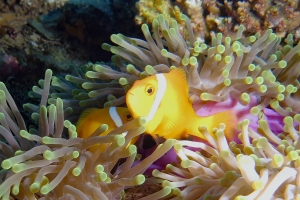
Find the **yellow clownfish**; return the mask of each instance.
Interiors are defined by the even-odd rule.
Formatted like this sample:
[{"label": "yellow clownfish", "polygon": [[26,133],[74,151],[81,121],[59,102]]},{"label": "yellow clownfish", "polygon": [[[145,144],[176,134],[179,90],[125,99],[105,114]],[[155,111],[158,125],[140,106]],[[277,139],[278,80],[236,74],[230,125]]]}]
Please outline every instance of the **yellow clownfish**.
[{"label": "yellow clownfish", "polygon": [[198,127],[202,125],[206,126],[209,133],[212,135],[213,129],[219,127],[219,123],[223,123],[227,126],[224,131],[225,135],[231,139],[232,135],[235,131],[237,122],[235,115],[230,111],[225,111],[211,116],[205,117],[198,116],[195,112],[189,100],[188,91],[189,89],[184,70],[179,68],[171,70],[169,73],[160,73],[135,82],[130,90],[126,93],[126,103],[129,110],[135,119],[142,116],[146,117],[147,123],[145,132],[151,135],[155,138],[156,135],[167,139],[171,138],[176,139],[185,139],[190,135],[191,135],[205,139],[205,137],[199,132]]},{"label": "yellow clownfish", "polygon": [[[133,118],[130,112],[127,108],[123,107],[111,107],[107,108],[100,109],[96,108],[91,108],[86,110],[81,114],[77,123],[76,128],[78,135],[78,137],[80,137],[84,139],[88,138],[97,128],[103,124],[107,124],[108,126],[108,130],[101,134],[103,136],[107,135],[109,132],[116,128],[121,126],[126,123],[132,120]],[[95,145],[91,147],[90,146],[89,150],[94,152],[98,147]]]}]

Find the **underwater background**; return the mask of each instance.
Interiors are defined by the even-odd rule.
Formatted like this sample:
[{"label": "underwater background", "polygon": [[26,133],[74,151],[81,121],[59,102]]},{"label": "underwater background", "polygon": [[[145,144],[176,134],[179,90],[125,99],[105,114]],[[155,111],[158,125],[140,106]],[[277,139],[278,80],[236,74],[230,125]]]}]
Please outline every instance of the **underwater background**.
[{"label": "underwater background", "polygon": [[[248,1],[224,0],[74,0],[38,0],[2,1],[0,3],[0,82],[0,114],[1,152],[0,197],[4,199],[122,199],[234,199],[299,199],[300,184],[299,129],[299,73],[300,6],[298,0],[254,0]],[[103,134],[103,138],[94,133],[87,140],[78,138],[75,126],[81,114],[88,108],[108,108],[114,106],[126,107],[125,96],[136,80],[162,73],[171,73],[173,68],[182,68],[186,74],[189,93],[187,98],[198,116],[211,116],[224,111],[232,111],[238,120],[233,123],[237,130],[227,135],[223,120],[215,128],[213,137],[208,129],[199,126],[200,138],[151,137],[147,135],[137,141],[136,145],[131,144],[134,139],[149,129],[144,115],[135,117],[129,123],[113,129],[111,135]],[[89,146],[108,144],[103,151],[92,152]],[[42,168],[47,166],[52,173],[39,174]],[[107,128],[101,125],[97,133],[104,133]],[[175,110],[180,104],[171,104]],[[35,149],[36,153],[31,154],[30,149]],[[128,136],[121,133],[128,132]]]}]

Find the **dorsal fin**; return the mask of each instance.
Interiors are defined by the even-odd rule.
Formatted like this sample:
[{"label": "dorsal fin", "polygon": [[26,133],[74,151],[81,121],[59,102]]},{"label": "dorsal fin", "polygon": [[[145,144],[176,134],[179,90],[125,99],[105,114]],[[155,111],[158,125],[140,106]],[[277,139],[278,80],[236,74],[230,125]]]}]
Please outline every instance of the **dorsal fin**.
[{"label": "dorsal fin", "polygon": [[171,69],[169,73],[174,75],[181,80],[187,82],[186,72],[181,68],[175,68]]},{"label": "dorsal fin", "polygon": [[185,84],[186,87],[185,88],[188,95],[189,90],[189,87],[187,79],[187,75],[185,71],[183,70],[185,69],[179,68],[174,68],[170,70],[169,74],[170,74],[175,77],[176,82],[179,82],[181,84]]},{"label": "dorsal fin", "polygon": [[76,127],[78,127],[82,124],[86,117],[92,113],[93,112],[99,109],[97,108],[90,108],[85,110],[81,113],[81,114],[77,122]]}]

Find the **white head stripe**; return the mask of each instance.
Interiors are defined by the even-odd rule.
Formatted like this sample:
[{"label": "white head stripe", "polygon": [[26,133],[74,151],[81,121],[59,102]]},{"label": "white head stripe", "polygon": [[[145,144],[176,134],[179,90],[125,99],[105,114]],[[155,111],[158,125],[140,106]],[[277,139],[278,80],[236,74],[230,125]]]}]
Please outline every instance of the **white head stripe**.
[{"label": "white head stripe", "polygon": [[167,82],[165,77],[164,74],[156,74],[156,77],[158,82],[158,86],[156,95],[153,103],[149,113],[147,117],[146,118],[147,122],[151,120],[156,112],[164,96],[167,86]]},{"label": "white head stripe", "polygon": [[[116,107],[110,107],[109,112],[111,118],[114,122],[117,127],[119,127],[123,125],[122,121],[119,115],[116,110]],[[121,134],[125,137],[126,136],[128,132],[127,131]]]},{"label": "white head stripe", "polygon": [[109,113],[111,118],[114,122],[117,127],[119,127],[123,125],[122,121],[119,115],[116,110],[116,107],[110,107],[109,109]]}]

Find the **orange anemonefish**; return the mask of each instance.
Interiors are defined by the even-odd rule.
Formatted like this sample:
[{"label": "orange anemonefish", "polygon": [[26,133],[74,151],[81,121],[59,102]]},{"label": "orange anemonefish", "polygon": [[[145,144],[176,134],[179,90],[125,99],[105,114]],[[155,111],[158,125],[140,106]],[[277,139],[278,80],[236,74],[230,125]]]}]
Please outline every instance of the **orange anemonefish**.
[{"label": "orange anemonefish", "polygon": [[218,128],[220,123],[224,123],[226,127],[224,131],[225,135],[228,139],[231,139],[236,130],[237,121],[235,115],[230,111],[226,111],[206,117],[202,117],[197,115],[194,110],[189,99],[189,88],[184,70],[180,68],[172,69],[169,73],[160,73],[135,82],[130,90],[126,93],[126,103],[130,111],[135,119],[142,116],[146,117],[147,123],[145,132],[153,136],[159,136],[167,139],[171,138],[178,139],[185,139],[190,135],[191,135],[205,139],[205,137],[199,132],[198,127],[202,125],[206,126],[209,133],[212,134],[214,128]]},{"label": "orange anemonefish", "polygon": [[[101,134],[103,136],[107,135],[109,132],[116,128],[121,126],[125,123],[129,122],[133,119],[131,114],[129,110],[127,108],[123,107],[110,107],[108,108],[99,109],[97,108],[91,108],[86,110],[81,114],[77,123],[76,128],[78,135],[78,137],[80,137],[84,139],[88,138],[97,128],[103,124],[107,124],[108,126],[108,130]],[[98,145],[95,145],[91,147],[90,146],[89,150],[94,152],[96,150],[97,146]],[[135,141],[131,141],[131,143],[133,143],[137,140],[135,138]],[[124,137],[127,133],[123,133]]]}]

